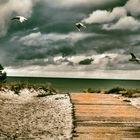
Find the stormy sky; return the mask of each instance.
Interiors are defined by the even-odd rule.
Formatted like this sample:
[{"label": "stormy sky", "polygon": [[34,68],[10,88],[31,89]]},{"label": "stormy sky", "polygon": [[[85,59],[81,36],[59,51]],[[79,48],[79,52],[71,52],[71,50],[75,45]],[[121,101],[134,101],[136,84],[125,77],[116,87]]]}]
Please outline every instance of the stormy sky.
[{"label": "stormy sky", "polygon": [[[131,57],[129,52],[133,52],[136,56],[140,58],[140,0],[21,0],[23,1],[15,0],[0,0],[0,18],[1,16],[0,25],[0,62],[5,68],[5,70],[9,76],[30,76],[53,77],[68,77],[101,78],[140,79],[140,64],[128,61]],[[23,23],[10,19],[18,15],[25,16],[28,20]],[[79,32],[76,28],[74,23],[81,22],[87,27]]]}]

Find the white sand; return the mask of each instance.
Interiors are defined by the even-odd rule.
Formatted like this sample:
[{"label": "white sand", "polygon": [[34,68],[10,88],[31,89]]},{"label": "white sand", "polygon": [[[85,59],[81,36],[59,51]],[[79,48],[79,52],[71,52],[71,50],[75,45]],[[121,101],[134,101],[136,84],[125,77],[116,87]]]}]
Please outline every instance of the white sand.
[{"label": "white sand", "polygon": [[25,89],[21,91],[20,96],[19,95],[15,95],[12,91],[1,92],[0,95],[0,140],[8,140],[15,139],[26,140],[24,139],[33,140],[69,140],[71,137],[72,127],[73,129],[72,120],[72,106],[70,102],[69,96],[65,94],[60,94],[43,97],[37,97],[35,96],[39,93],[37,92],[32,92],[26,89]]},{"label": "white sand", "polygon": [[138,98],[132,98],[128,99],[132,102],[130,103],[137,108],[140,108],[140,97],[136,97]]},{"label": "white sand", "polygon": [[124,100],[131,101],[128,103],[137,108],[140,108],[140,97],[132,98],[125,97],[120,95],[114,94],[112,94],[112,96],[121,100],[126,101]]}]

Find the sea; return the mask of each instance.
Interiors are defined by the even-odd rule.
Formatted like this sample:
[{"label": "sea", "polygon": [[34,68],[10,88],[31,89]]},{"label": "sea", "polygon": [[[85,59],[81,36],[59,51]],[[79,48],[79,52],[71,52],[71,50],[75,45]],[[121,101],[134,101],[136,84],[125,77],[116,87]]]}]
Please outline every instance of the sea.
[{"label": "sea", "polygon": [[9,77],[11,76],[7,77],[7,83],[21,83],[38,84],[46,84],[50,85],[59,91],[64,92],[81,92],[89,88],[96,90],[101,90],[103,91],[108,90],[112,88],[118,87],[127,88],[140,88],[140,80],[131,80],[107,79],[94,79],[76,78],[61,78],[43,77]]}]

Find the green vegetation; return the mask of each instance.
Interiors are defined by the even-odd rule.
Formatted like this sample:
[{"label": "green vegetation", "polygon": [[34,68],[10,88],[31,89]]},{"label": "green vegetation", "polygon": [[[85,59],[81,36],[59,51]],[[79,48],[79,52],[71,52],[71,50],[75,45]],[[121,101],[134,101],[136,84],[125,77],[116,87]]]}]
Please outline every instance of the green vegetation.
[{"label": "green vegetation", "polygon": [[[7,84],[7,83],[0,84],[0,91],[4,91],[9,90],[13,91],[14,93],[19,95],[21,90],[26,89],[31,90],[29,91],[43,91],[43,93],[41,92],[39,96],[38,94],[38,97],[44,97],[46,95],[50,95],[58,93],[57,92],[53,87],[48,84],[39,84],[35,85],[37,84],[32,84],[22,83],[18,82],[20,83],[11,83]],[[43,94],[45,94],[43,95],[42,94]]]},{"label": "green vegetation", "polygon": [[127,89],[119,87],[114,87],[116,88],[113,88],[107,91],[104,92],[107,94],[119,94],[126,97],[132,98],[136,97],[140,97],[140,89]]},{"label": "green vegetation", "polygon": [[7,73],[2,71],[4,70],[4,68],[0,63],[0,83],[5,83],[7,78]]},{"label": "green vegetation", "polygon": [[116,93],[117,94],[121,92],[121,91],[125,91],[126,89],[120,87],[116,87],[114,88],[113,88],[107,91],[107,93]]},{"label": "green vegetation", "polygon": [[40,93],[35,97],[43,97],[48,96],[53,94],[50,92],[48,93]]},{"label": "green vegetation", "polygon": [[99,90],[95,90],[91,88],[89,88],[82,91],[85,93],[100,93],[101,92],[100,88]]},{"label": "green vegetation", "polygon": [[140,89],[130,89],[119,87],[115,87],[113,88],[112,88],[106,91],[97,90],[90,88],[83,90],[84,93],[97,93],[112,94],[119,94],[126,97],[132,98],[136,97],[140,97]]}]

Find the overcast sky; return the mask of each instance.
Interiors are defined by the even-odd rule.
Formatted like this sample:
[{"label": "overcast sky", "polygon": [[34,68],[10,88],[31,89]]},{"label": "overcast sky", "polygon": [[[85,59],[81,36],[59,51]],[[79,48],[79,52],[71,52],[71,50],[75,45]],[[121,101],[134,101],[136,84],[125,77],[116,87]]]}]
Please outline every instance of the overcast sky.
[{"label": "overcast sky", "polygon": [[[132,52],[140,59],[140,0],[26,0],[22,1],[16,0],[0,0],[0,18],[1,16],[0,25],[0,63],[4,66],[6,71],[9,76],[25,76],[58,77],[105,78],[140,79],[140,64],[130,62],[129,60],[131,57],[129,53]],[[11,20],[11,18],[18,15],[28,18],[27,22],[21,23],[15,20]],[[75,24],[77,22],[83,22],[87,27],[80,32],[76,29]]]}]

